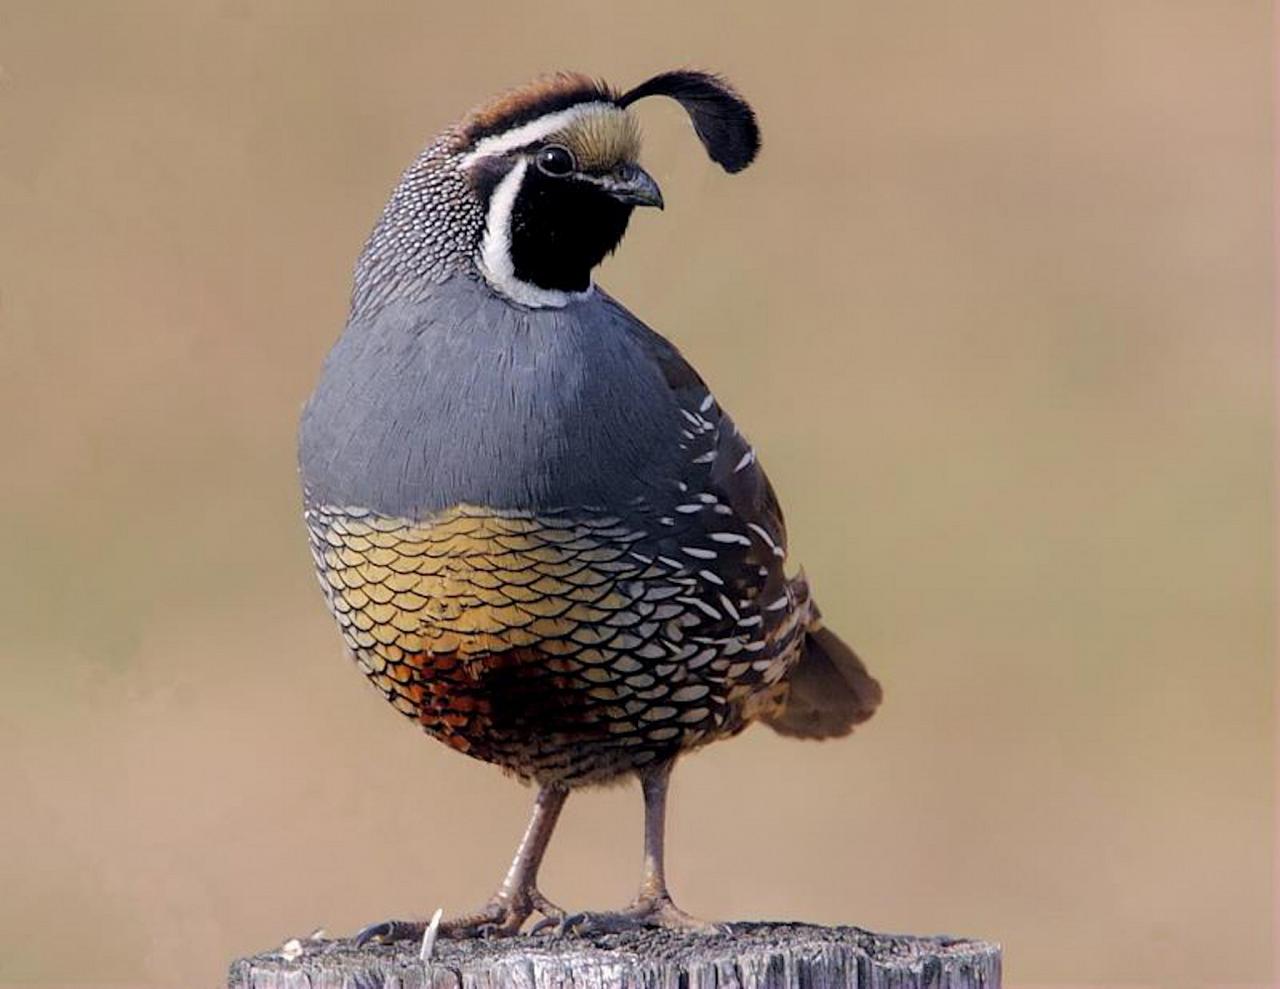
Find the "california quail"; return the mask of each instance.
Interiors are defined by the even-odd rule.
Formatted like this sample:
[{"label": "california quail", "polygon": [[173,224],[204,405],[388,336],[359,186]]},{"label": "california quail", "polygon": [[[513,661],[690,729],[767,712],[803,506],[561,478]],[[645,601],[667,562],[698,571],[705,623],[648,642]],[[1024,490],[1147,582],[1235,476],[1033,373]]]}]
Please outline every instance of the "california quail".
[{"label": "california quail", "polygon": [[[697,71],[664,72],[623,94],[579,74],[558,74],[502,96],[442,132],[403,174],[358,263],[349,320],[301,417],[300,454],[306,521],[322,587],[357,665],[396,708],[446,744],[540,786],[533,817],[505,881],[482,911],[445,923],[445,934],[515,933],[534,912],[562,924],[566,915],[536,889],[538,865],[569,789],[637,773],[646,803],[644,878],[636,901],[623,911],[574,917],[572,924],[610,929],[632,925],[703,926],[671,904],[663,874],[664,805],[669,771],[679,754],[736,733],[758,718],[784,735],[817,738],[845,735],[879,705],[881,689],[851,650],[822,625],[804,578],[786,576],[783,516],[756,453],[677,349],[592,283],[593,268],[619,245],[634,206],[663,206],[658,184],[638,165],[639,135],[631,105],[646,95],[670,96],[684,106],[708,155],[730,173],[746,168],[760,147],[754,112],[726,81]],[[393,920],[367,928],[361,939],[420,936],[423,925]]]}]

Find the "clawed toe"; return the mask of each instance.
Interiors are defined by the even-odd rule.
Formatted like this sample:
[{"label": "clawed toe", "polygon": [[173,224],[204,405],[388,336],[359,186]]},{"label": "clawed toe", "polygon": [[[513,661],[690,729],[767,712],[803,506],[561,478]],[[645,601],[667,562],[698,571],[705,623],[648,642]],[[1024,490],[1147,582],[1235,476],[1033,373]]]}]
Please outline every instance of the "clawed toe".
[{"label": "clawed toe", "polygon": [[527,933],[531,936],[534,936],[548,932],[561,933],[566,919],[562,916],[558,917],[545,916],[531,926]]},{"label": "clawed toe", "polygon": [[382,943],[391,943],[408,940],[416,940],[421,938],[427,926],[425,922],[388,920],[370,924],[357,933],[355,940],[355,947],[363,947],[373,942]]},{"label": "clawed toe", "polygon": [[[437,935],[444,938],[463,939],[474,937],[491,937],[514,932],[507,930],[510,923],[506,916],[485,912],[450,919],[438,925]],[[397,942],[419,940],[423,937],[428,925],[421,921],[389,920],[364,927],[356,936],[354,942],[357,949],[372,943],[390,944]]]},{"label": "clawed toe", "polygon": [[[645,928],[655,928],[702,933],[722,933],[728,928],[724,925],[707,922],[686,913],[665,899],[638,902],[623,910],[602,912],[581,912],[566,916],[554,927],[559,936],[574,934],[615,933]],[[548,925],[544,922],[537,927],[544,929]]]},{"label": "clawed toe", "polygon": [[505,909],[498,905],[492,904],[479,911],[444,921],[439,927],[439,936],[452,939],[464,939],[477,937],[488,938],[500,935],[514,921],[518,927],[520,920],[514,916],[514,912]]},{"label": "clawed toe", "polygon": [[[505,937],[516,935],[530,916],[538,912],[543,918],[534,927],[531,933],[562,924],[565,914],[563,910],[547,899],[537,889],[529,889],[512,898],[495,898],[478,911],[443,921],[437,925],[437,935],[442,938],[456,939]],[[388,920],[367,926],[356,935],[355,946],[362,947],[371,943],[389,943],[421,939],[429,926],[425,921]]]}]

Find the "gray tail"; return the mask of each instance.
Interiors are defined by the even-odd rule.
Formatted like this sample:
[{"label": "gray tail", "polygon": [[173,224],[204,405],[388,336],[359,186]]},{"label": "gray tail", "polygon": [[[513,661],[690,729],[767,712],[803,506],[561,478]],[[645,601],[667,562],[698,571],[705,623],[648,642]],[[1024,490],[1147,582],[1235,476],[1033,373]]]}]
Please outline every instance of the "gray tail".
[{"label": "gray tail", "polygon": [[783,736],[819,739],[843,736],[850,733],[856,725],[870,718],[882,700],[882,689],[877,680],[870,675],[862,661],[842,640],[815,620],[806,632],[802,656],[785,678],[789,688],[785,702],[779,710],[762,716],[762,720]]}]

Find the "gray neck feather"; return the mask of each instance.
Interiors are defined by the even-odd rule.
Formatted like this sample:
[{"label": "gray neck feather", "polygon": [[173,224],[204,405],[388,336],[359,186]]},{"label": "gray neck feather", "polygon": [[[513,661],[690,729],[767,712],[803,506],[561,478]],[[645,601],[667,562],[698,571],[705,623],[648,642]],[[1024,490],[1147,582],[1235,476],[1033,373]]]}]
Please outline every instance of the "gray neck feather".
[{"label": "gray neck feather", "polygon": [[478,275],[458,275],[428,286],[421,301],[389,303],[374,317],[353,320],[332,351],[302,418],[299,465],[311,503],[361,507],[392,516],[422,518],[460,503],[528,510],[623,504],[640,495],[656,505],[672,498],[684,453],[678,442],[687,423],[662,368],[660,354],[673,352],[668,344],[602,293],[562,309],[522,310],[496,295]]},{"label": "gray neck feather", "polygon": [[475,250],[483,232],[485,218],[482,204],[457,166],[454,132],[446,132],[429,145],[403,174],[356,264],[350,318],[370,316],[392,301],[420,301],[433,285],[472,267]]}]

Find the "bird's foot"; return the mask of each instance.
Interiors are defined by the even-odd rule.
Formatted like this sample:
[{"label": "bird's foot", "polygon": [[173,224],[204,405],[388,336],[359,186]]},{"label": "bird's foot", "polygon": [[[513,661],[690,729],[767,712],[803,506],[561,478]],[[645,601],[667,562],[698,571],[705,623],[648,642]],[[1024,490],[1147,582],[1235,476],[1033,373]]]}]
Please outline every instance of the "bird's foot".
[{"label": "bird's foot", "polygon": [[386,920],[367,925],[358,932],[353,940],[358,949],[370,943],[391,943],[422,938],[427,926],[427,921]]},{"label": "bird's foot", "polygon": [[[477,911],[442,921],[438,927],[438,936],[456,939],[511,936],[517,934],[526,921],[535,913],[541,914],[544,920],[539,923],[563,924],[566,916],[565,911],[550,901],[535,887],[508,895],[498,894]],[[385,943],[422,939],[428,925],[427,921],[388,920],[367,926],[356,935],[355,943],[358,948],[372,942]]]},{"label": "bird's foot", "polygon": [[[725,925],[706,921],[688,914],[674,905],[669,896],[662,895],[638,900],[622,910],[605,912],[583,912],[563,917],[555,926],[558,934],[614,933],[645,928],[653,928],[710,934],[723,932],[727,929]],[[549,925],[547,921],[542,921],[533,929],[535,933]]]}]

